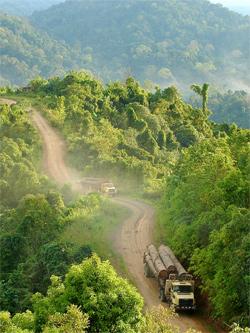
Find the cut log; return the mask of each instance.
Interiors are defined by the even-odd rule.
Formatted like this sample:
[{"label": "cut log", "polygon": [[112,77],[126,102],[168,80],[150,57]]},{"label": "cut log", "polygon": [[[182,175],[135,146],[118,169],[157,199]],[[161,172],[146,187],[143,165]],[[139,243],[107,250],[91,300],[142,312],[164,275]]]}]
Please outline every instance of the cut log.
[{"label": "cut log", "polygon": [[164,251],[165,254],[169,256],[177,270],[179,278],[182,279],[183,279],[188,275],[189,275],[178,260],[175,256],[171,249],[167,246],[163,245],[160,245],[159,249],[159,253],[160,252]]},{"label": "cut log", "polygon": [[168,251],[166,251],[165,247],[161,245],[159,248],[159,255],[166,268],[169,277],[169,274],[178,274],[177,269],[174,264],[170,256],[169,255]]},{"label": "cut log", "polygon": [[149,254],[146,252],[144,255],[144,266],[146,263],[147,267],[147,270],[148,268],[149,272],[147,272],[146,276],[149,277],[156,277],[156,279],[158,275],[153,263],[153,262]]},{"label": "cut log", "polygon": [[157,250],[154,245],[150,244],[147,248],[149,255],[150,256],[154,266],[157,273],[157,278],[162,279],[166,279],[168,278],[168,274],[166,268],[163,263],[161,259]]}]

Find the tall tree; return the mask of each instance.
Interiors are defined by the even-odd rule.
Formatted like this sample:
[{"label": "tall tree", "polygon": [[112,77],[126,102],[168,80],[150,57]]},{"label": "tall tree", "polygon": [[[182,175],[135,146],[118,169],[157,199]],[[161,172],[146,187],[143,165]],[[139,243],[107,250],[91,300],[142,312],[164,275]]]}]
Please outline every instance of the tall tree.
[{"label": "tall tree", "polygon": [[209,84],[207,83],[205,83],[201,86],[200,86],[196,84],[191,85],[191,89],[200,96],[202,97],[202,109],[204,113],[205,113],[207,109],[208,95]]}]

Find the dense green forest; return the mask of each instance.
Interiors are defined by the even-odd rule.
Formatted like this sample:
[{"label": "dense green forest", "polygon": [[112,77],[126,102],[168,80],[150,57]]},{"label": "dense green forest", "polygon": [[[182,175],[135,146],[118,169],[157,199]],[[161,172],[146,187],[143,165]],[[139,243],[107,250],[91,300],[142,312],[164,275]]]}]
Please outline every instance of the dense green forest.
[{"label": "dense green forest", "polygon": [[76,1],[67,1],[46,10],[35,13],[32,17],[33,24],[45,30],[56,39],[62,40],[74,47],[80,48],[83,52],[87,52],[91,61],[88,68],[92,67],[97,75],[107,80],[123,79],[129,75],[133,75],[142,82],[148,79],[161,84],[177,83],[190,85],[194,82],[215,81],[216,85],[223,86],[228,83],[231,89],[236,81],[235,87],[241,82],[246,85],[250,83],[249,51],[250,18],[233,12],[219,5],[212,4],[205,0],[188,1],[190,0],[176,1],[170,0],[160,1],[114,0],[102,2],[98,0],[78,0]]},{"label": "dense green forest", "polygon": [[[207,120],[211,112],[207,109],[208,85],[198,86],[193,84],[192,88],[202,100],[202,108],[195,108],[188,104],[184,103],[177,89],[172,86],[163,90],[156,88],[155,92],[149,92],[144,89],[132,78],[128,78],[125,83],[115,82],[104,86],[90,74],[72,72],[62,79],[54,78],[49,80],[37,79],[30,83],[31,94],[38,96],[45,106],[44,110],[52,123],[62,130],[68,142],[70,161],[85,174],[106,174],[129,183],[131,188],[138,188],[151,197],[158,197],[163,193],[162,203],[160,209],[160,223],[161,233],[180,256],[203,281],[203,290],[207,293],[212,304],[214,316],[221,317],[228,321],[236,319],[246,324],[247,318],[247,294],[243,291],[248,289],[247,257],[249,252],[247,216],[249,204],[248,177],[249,167],[248,163],[249,151],[247,147],[249,140],[249,130],[240,129],[235,125],[218,125]],[[241,260],[235,261],[235,253],[240,253]]]},{"label": "dense green forest", "polygon": [[30,80],[38,75],[50,76],[55,75],[62,75],[65,71],[73,68],[77,69],[83,67],[86,62],[83,53],[80,54],[77,50],[73,50],[69,47],[49,37],[46,33],[35,28],[25,19],[10,16],[0,11],[0,42],[1,46],[0,61],[0,85],[15,84],[20,85],[27,84],[29,80]]},{"label": "dense green forest", "polygon": [[247,147],[250,137],[248,130],[239,129],[235,126],[218,126],[215,130],[215,137],[205,140],[183,152],[171,175],[166,181],[165,193],[162,200],[160,211],[160,219],[162,232],[177,254],[201,279],[203,284],[202,288],[204,292],[208,294],[213,306],[213,314],[217,317],[222,317],[226,320],[236,320],[246,324],[249,322],[247,291],[249,287],[249,255],[250,251],[249,224],[249,151]]},{"label": "dense green forest", "polygon": [[[106,175],[121,182],[120,187],[128,185],[125,191],[141,192],[150,199],[160,198],[158,226],[159,241],[168,242],[186,266],[200,278],[202,291],[208,298],[211,305],[211,315],[229,323],[236,321],[246,326],[249,320],[247,293],[249,286],[249,273],[247,265],[249,258],[249,151],[248,147],[250,132],[235,125],[217,124],[209,121],[210,113],[208,109],[209,85],[192,85],[192,89],[200,99],[202,107],[194,107],[184,102],[178,90],[173,86],[163,89],[157,88],[152,92],[146,90],[131,76],[124,82],[110,82],[106,86],[87,72],[71,72],[63,78],[55,77],[48,80],[39,78],[30,82],[28,91],[20,88],[11,95],[33,99],[54,126],[62,132],[68,144],[69,162],[86,175]],[[37,135],[30,124],[26,113],[18,105],[11,108],[4,106],[0,111],[4,115],[1,127],[1,136],[3,140],[1,190],[8,194],[1,207],[3,234],[0,241],[4,249],[1,253],[1,264],[4,269],[1,273],[1,309],[13,313],[31,308],[33,312],[15,316],[10,320],[8,312],[1,315],[7,327],[16,327],[45,332],[63,332],[63,325],[71,325],[73,316],[83,331],[94,332],[107,322],[115,324],[114,332],[152,332],[141,328],[142,322],[151,325],[152,313],[145,319],[141,314],[142,302],[135,290],[115,275],[117,282],[115,290],[111,289],[114,308],[109,314],[101,313],[103,306],[96,308],[98,304],[108,304],[101,288],[109,288],[109,279],[103,278],[103,274],[114,275],[108,263],[101,263],[97,256],[69,269],[71,263],[79,263],[83,257],[90,254],[91,250],[87,245],[79,253],[79,248],[63,242],[61,236],[66,225],[80,212],[90,220],[107,206],[98,195],[80,199],[73,203],[58,192],[38,170],[33,158],[39,154]],[[46,295],[50,274],[64,276],[68,270],[65,279],[52,278],[52,283]],[[104,283],[94,285],[90,282],[93,273]],[[89,291],[84,297],[79,295],[79,285]],[[124,312],[123,303],[133,304],[128,312]],[[117,311],[124,314],[122,321],[117,321]],[[29,317],[30,327],[22,323]],[[97,275],[93,271],[93,265],[99,269]],[[122,291],[128,290],[129,300]],[[22,177],[14,177],[18,171]],[[41,293],[31,297],[37,291]],[[26,255],[32,252],[31,258]],[[47,223],[43,222],[47,215]]]},{"label": "dense green forest", "polygon": [[234,123],[243,128],[250,128],[250,94],[244,91],[229,91],[223,94],[217,92],[211,95],[210,99],[208,104],[213,113],[211,119],[219,123],[225,123],[229,124]]},{"label": "dense green forest", "polygon": [[177,89],[173,85],[163,90],[158,88],[152,93],[142,88],[136,80],[131,77],[127,79],[125,83],[115,82],[105,85],[86,72],[72,72],[63,79],[53,78],[48,80],[38,79],[32,81],[29,86],[31,91],[40,97],[46,113],[52,124],[58,127],[63,131],[68,142],[69,152],[73,165],[82,170],[84,174],[109,175],[113,178],[124,179],[126,184],[130,179],[130,184],[143,187],[143,190],[157,191],[162,184],[162,177],[168,173],[178,157],[179,150],[212,135],[212,131],[207,120],[208,110],[195,109],[183,101]]},{"label": "dense green forest", "polygon": [[[66,230],[77,221],[81,220],[81,232],[90,234],[92,240],[94,234],[99,230],[112,219],[115,207],[96,194],[76,198],[67,186],[60,191],[40,172],[41,148],[39,137],[32,124],[28,113],[29,101],[10,106],[4,105],[0,106],[1,121],[0,126],[0,168],[1,172],[0,185],[0,195],[1,199],[0,212],[1,219],[0,254],[0,329],[2,333],[68,333],[101,332],[140,333],[155,332],[164,327],[171,333],[178,333],[170,324],[171,313],[161,307],[143,315],[143,300],[134,287],[116,273],[108,261],[102,261],[95,255],[81,262],[92,254],[92,248],[87,244],[79,246],[63,239]],[[91,234],[90,230],[97,225],[96,229]],[[165,319],[156,320],[160,316]]]},{"label": "dense green forest", "polygon": [[[116,208],[111,203],[107,203],[105,199],[95,194],[77,198],[66,185],[60,192],[40,171],[40,163],[41,147],[39,138],[32,124],[26,111],[28,105],[20,104],[10,107],[6,105],[0,106],[1,121],[0,126],[0,136],[1,140],[0,149],[0,195],[1,199],[0,212],[1,217],[0,226],[1,231],[0,242],[0,265],[1,269],[0,278],[0,308],[13,314],[30,308],[32,303],[32,294],[36,292],[45,293],[50,283],[50,277],[54,274],[63,277],[73,263],[79,263],[96,249],[93,234],[100,230],[105,238],[101,224],[108,224],[107,217],[112,221]],[[79,220],[81,221],[82,231],[92,242],[80,244],[70,242],[64,234]],[[18,332],[14,328],[9,331],[6,327],[6,332]]]},{"label": "dense green forest", "polygon": [[232,327],[231,333],[250,333],[249,325],[250,255],[249,211],[250,135],[250,49],[249,45],[250,19],[206,0],[166,0],[162,1],[134,0],[67,0],[61,3],[57,0],[0,0],[0,96],[17,100],[16,104],[0,106],[0,332],[7,333],[164,333],[179,333],[170,323],[173,313],[171,309],[159,307],[146,312],[143,299],[131,282],[119,276],[111,264],[130,277],[111,240],[121,221],[128,217],[128,210],[98,193],[83,195],[74,192],[68,183],[61,187],[44,174],[43,145],[31,119],[34,108],[42,113],[66,142],[65,160],[80,176],[99,177],[112,180],[118,188],[118,194],[127,198],[140,198],[156,208],[156,221],[152,238],[155,242],[168,244],[183,264],[194,276],[201,299],[206,305],[200,311],[206,316]]},{"label": "dense green forest", "polygon": [[155,84],[166,85],[173,84],[179,86],[185,91],[191,83],[208,81],[218,86],[233,89],[245,89],[249,86],[250,78],[248,37],[250,32],[250,19],[227,9],[219,5],[212,4],[205,0],[185,1],[139,1],[135,0],[123,1],[74,0],[58,4],[42,11],[35,12],[30,18],[22,19],[1,14],[1,20],[0,41],[2,45],[1,54],[1,84],[12,84],[23,85],[39,74],[46,77],[61,75],[69,69],[89,69],[106,82],[110,80],[124,79],[132,75],[145,84],[148,88],[152,88]]},{"label": "dense green forest", "polygon": [[[250,94],[243,90],[233,91],[229,90],[226,92],[222,93],[216,89],[212,88],[209,95],[208,106],[212,113],[211,114],[210,119],[218,123],[223,123],[230,124],[234,123],[243,128],[250,128]],[[194,107],[200,107],[201,103],[200,98],[196,95],[192,95],[187,99]]]}]

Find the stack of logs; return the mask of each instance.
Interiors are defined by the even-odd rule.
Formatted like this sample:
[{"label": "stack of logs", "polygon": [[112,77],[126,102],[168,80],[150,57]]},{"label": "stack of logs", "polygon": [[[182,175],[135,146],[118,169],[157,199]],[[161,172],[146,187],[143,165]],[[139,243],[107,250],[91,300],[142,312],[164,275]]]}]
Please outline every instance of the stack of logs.
[{"label": "stack of logs", "polygon": [[147,250],[144,254],[144,263],[147,263],[150,274],[158,279],[162,279],[164,280],[168,279],[170,274],[176,274],[180,279],[185,277],[187,274],[186,270],[183,267],[179,262],[174,255],[172,251],[169,247],[164,245],[160,245],[158,251],[155,246],[151,244],[147,246]]}]

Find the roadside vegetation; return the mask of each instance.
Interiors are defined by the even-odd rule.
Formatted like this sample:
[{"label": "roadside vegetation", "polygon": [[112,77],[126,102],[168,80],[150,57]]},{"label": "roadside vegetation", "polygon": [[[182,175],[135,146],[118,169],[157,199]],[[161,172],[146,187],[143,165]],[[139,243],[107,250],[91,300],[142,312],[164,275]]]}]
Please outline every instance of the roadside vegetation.
[{"label": "roadside vegetation", "polygon": [[[46,292],[52,273],[63,277],[71,263],[80,263],[82,259],[90,255],[94,251],[98,253],[104,258],[113,257],[107,246],[110,242],[107,235],[107,230],[115,228],[117,223],[128,213],[114,204],[106,203],[106,199],[96,194],[78,197],[71,192],[70,187],[66,186],[60,190],[43,175],[40,168],[41,152],[41,144],[38,134],[31,123],[27,110],[28,100],[24,101],[12,106],[0,105],[1,122],[0,127],[0,195],[1,199],[0,212],[1,216],[0,225],[1,232],[0,241],[0,265],[1,269],[0,278],[0,309],[9,311],[13,313],[27,309],[31,306],[31,295],[35,292]],[[73,229],[83,233],[83,235],[73,233]],[[78,227],[72,229],[73,225]]]},{"label": "roadside vegetation", "polygon": [[[25,90],[19,89],[12,95],[36,99],[51,123],[63,133],[68,145],[68,154],[71,164],[85,175],[108,176],[127,191],[141,190],[147,198],[158,200],[158,224],[160,240],[169,244],[183,263],[201,279],[202,292],[208,296],[211,307],[211,315],[230,324],[234,321],[246,326],[249,320],[247,292],[249,288],[249,273],[247,263],[249,259],[249,153],[248,147],[250,132],[235,125],[217,124],[209,121],[210,112],[208,108],[209,88],[207,84],[193,85],[192,89],[200,99],[202,108],[194,107],[184,102],[178,90],[173,86],[163,89],[157,88],[152,92],[143,89],[137,81],[130,77],[124,82],[111,82],[106,86],[87,72],[71,72],[63,78],[54,77],[48,80],[40,78],[33,80]],[[35,169],[28,180],[33,183],[20,187],[15,185],[8,186],[11,166],[20,161],[31,171],[33,151],[28,153],[38,140],[30,141],[36,134],[23,111],[18,117],[24,117],[32,133],[28,137],[26,127],[22,134],[26,146],[15,137],[17,132],[10,129],[19,122],[11,119],[19,107],[8,108],[4,106],[0,111],[7,117],[2,129],[4,140],[12,140],[14,156],[4,157],[5,175],[2,185],[14,191],[2,208],[4,233],[1,239],[6,249],[1,257],[6,267],[2,280],[3,291],[9,290],[9,303],[1,305],[1,309],[12,312],[23,311],[33,305],[34,326],[35,332],[62,332],[61,325],[69,319],[69,313],[79,316],[83,331],[94,332],[99,330],[93,325],[93,316],[100,316],[101,309],[93,309],[104,296],[98,296],[88,290],[96,287],[93,281],[86,287],[89,299],[77,295],[77,288],[85,287],[81,273],[94,267],[111,269],[107,263],[102,264],[95,256],[79,265],[69,268],[72,263],[79,262],[93,250],[88,244],[90,225],[96,235],[94,249],[101,252],[98,233],[107,232],[98,226],[107,214],[103,199],[95,195],[81,198],[73,202],[62,197]],[[115,327],[106,332],[143,332],[141,319],[142,301],[130,285],[132,293],[131,313],[125,313],[122,322],[110,321]],[[123,310],[124,293],[115,293],[111,298],[115,307],[119,304],[116,314]],[[21,309],[14,297],[25,290],[25,280],[30,289],[26,297],[20,296],[24,304]],[[46,296],[50,276],[54,274],[64,276],[68,270],[65,280],[54,279],[57,285],[50,287]],[[77,237],[76,230],[82,229],[79,221],[82,217],[85,223],[83,239]],[[73,237],[80,250],[75,252],[75,246],[68,246]],[[24,237],[28,239],[27,244],[18,238],[16,241],[7,237]],[[36,291],[42,292],[43,296],[28,297]],[[26,268],[27,263],[31,263],[32,275]],[[40,269],[46,272],[36,271],[37,263],[41,263]],[[27,259],[27,253],[32,253],[34,260]],[[101,274],[87,273],[96,278]],[[59,253],[54,259],[55,250],[54,245]],[[68,259],[58,260],[66,254]],[[38,272],[31,281],[33,271]],[[12,286],[17,281],[23,285]],[[3,144],[3,153],[7,153]],[[41,281],[41,275],[47,282]],[[53,270],[59,265],[58,271]]]}]

